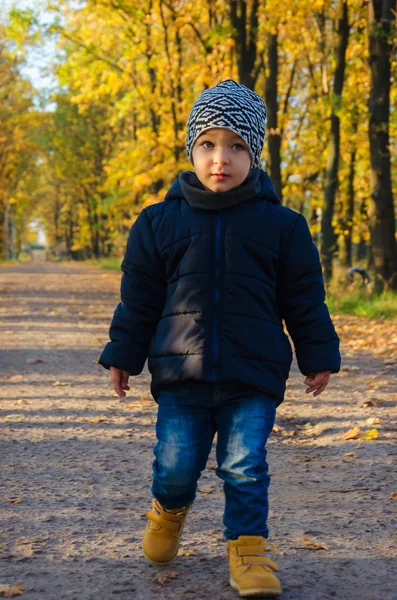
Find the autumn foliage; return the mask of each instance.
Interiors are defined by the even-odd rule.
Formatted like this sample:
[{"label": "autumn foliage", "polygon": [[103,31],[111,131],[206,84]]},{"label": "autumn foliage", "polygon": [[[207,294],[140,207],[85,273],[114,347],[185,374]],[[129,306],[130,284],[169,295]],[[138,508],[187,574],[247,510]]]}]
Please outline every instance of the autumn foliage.
[{"label": "autumn foliage", "polygon": [[[167,0],[89,0],[80,4],[60,0],[47,6],[53,24],[40,27],[40,15],[13,14],[14,30],[0,31],[3,62],[0,93],[13,80],[14,96],[1,105],[0,211],[15,214],[17,249],[24,240],[25,226],[17,215],[23,213],[37,217],[45,228],[51,248],[63,243],[68,256],[80,259],[123,254],[126,233],[142,206],[162,200],[167,189],[181,169],[191,169],[184,150],[185,125],[193,99],[204,89],[228,78],[238,79],[262,95],[268,105],[268,123],[263,159],[284,204],[305,214],[315,240],[321,248],[330,275],[335,260],[346,267],[356,263],[373,266],[385,283],[391,286],[395,258],[393,247],[379,251],[380,215],[375,196],[373,151],[371,147],[369,98],[374,75],[369,67],[371,46],[369,42],[374,30],[370,20],[369,3],[377,8],[383,2],[293,0],[286,5],[272,0],[183,1]],[[51,67],[59,87],[39,110],[33,107],[34,89],[18,72],[16,42],[23,48],[32,43],[32,31],[40,32],[41,39],[56,39],[59,55]],[[387,41],[390,52],[390,115],[395,115],[397,104],[397,75],[395,19],[390,20]],[[377,124],[388,129],[391,167],[396,166],[397,119],[393,118]],[[391,184],[395,194],[397,183],[397,169],[391,168]],[[3,228],[0,250],[5,257],[5,232]],[[383,1],[385,14],[392,4]]]}]

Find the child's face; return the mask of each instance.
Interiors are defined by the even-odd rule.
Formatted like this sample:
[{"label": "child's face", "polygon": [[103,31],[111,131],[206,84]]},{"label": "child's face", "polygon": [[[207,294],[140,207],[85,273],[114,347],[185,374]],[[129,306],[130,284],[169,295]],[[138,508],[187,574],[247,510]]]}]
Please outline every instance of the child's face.
[{"label": "child's face", "polygon": [[196,141],[192,151],[192,156],[195,172],[198,178],[205,187],[214,192],[222,192],[231,190],[241,184],[246,178],[249,172],[251,165],[251,156],[246,143],[239,135],[227,129],[219,128],[213,128],[204,132]]}]

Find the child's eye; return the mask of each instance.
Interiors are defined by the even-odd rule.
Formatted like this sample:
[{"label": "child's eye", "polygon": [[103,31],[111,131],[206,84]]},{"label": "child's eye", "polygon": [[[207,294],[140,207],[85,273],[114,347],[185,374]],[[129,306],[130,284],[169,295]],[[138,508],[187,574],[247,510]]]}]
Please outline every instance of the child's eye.
[{"label": "child's eye", "polygon": [[242,144],[238,143],[237,143],[233,145],[233,147],[237,147],[238,150],[244,150],[245,148]]},{"label": "child's eye", "polygon": [[210,147],[213,147],[213,143],[209,141],[205,141],[201,144],[206,148],[207,148],[206,144],[210,144]]}]

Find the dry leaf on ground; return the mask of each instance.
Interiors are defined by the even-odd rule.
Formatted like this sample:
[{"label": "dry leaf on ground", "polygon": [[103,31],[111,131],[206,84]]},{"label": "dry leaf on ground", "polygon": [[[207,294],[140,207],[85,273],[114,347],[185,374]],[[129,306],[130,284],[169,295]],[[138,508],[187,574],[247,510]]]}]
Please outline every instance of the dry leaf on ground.
[{"label": "dry leaf on ground", "polygon": [[305,536],[304,537],[303,535],[302,540],[306,548],[316,550],[328,550],[330,546],[327,544],[319,544],[314,542]]},{"label": "dry leaf on ground", "polygon": [[168,571],[166,572],[160,572],[154,577],[154,581],[161,584],[162,585],[168,581],[177,577],[182,573],[175,571]]},{"label": "dry leaf on ground", "polygon": [[26,364],[33,364],[41,363],[45,362],[41,359],[27,359],[26,362]]},{"label": "dry leaf on ground", "polygon": [[200,487],[199,489],[198,487],[198,492],[204,493],[208,494],[213,493],[214,489],[214,487]]},{"label": "dry leaf on ground", "polygon": [[377,439],[379,435],[377,429],[372,429],[364,432],[359,435],[359,439],[366,440],[370,440]]},{"label": "dry leaf on ground", "polygon": [[357,426],[352,428],[343,434],[342,438],[346,440],[353,439],[359,439],[361,431],[360,427]]},{"label": "dry leaf on ground", "polygon": [[6,498],[6,501],[10,503],[18,504],[22,502],[22,499],[19,497],[8,497],[10,498]]},{"label": "dry leaf on ground", "polygon": [[390,495],[390,499],[395,500],[397,500],[397,492],[392,492]]},{"label": "dry leaf on ground", "polygon": [[376,407],[382,404],[382,400],[380,398],[376,398],[374,397],[372,398],[367,400],[363,402],[362,406],[365,407]]},{"label": "dry leaf on ground", "polygon": [[0,584],[0,596],[2,596],[6,598],[10,598],[17,595],[21,595],[24,593],[24,589],[20,583],[17,583],[12,585],[8,584]]},{"label": "dry leaf on ground", "polygon": [[189,557],[192,556],[196,556],[196,551],[195,553],[194,549],[188,549],[180,551],[178,555],[181,556]]},{"label": "dry leaf on ground", "polygon": [[24,376],[21,374],[16,374],[18,375],[14,375],[8,378],[8,381],[19,381],[23,380]]}]

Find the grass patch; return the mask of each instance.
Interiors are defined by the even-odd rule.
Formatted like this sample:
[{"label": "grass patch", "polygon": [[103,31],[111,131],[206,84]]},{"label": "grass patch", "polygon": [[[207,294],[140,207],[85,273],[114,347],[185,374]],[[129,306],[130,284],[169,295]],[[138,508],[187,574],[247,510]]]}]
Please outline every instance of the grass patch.
[{"label": "grass patch", "polygon": [[109,258],[104,258],[98,261],[97,264],[100,268],[110,269],[115,270],[120,270],[121,265],[123,258],[121,257],[107,257]]},{"label": "grass patch", "polygon": [[397,317],[397,292],[386,291],[379,295],[374,294],[363,289],[363,290],[332,292],[328,293],[326,301],[331,314],[348,314],[371,318],[381,318],[392,319]]}]

